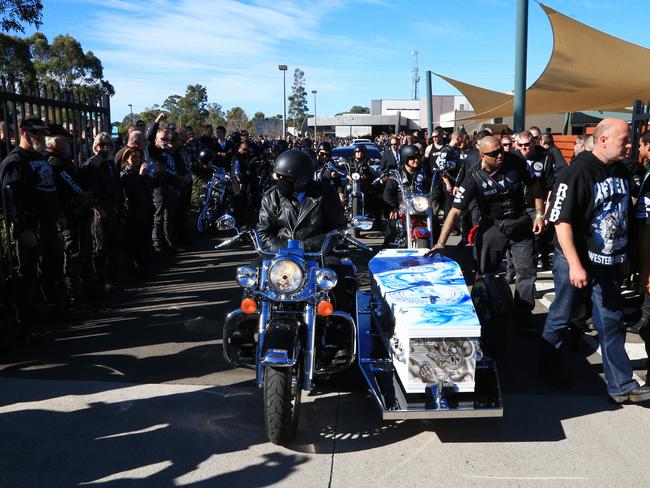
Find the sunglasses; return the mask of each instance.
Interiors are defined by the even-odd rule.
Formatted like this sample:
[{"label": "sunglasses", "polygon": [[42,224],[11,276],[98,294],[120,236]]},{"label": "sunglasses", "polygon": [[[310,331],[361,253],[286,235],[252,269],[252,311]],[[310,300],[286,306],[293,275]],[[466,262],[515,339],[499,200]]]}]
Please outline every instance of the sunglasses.
[{"label": "sunglasses", "polygon": [[530,147],[531,145],[531,143],[529,142],[527,143],[518,143],[519,147]]},{"label": "sunglasses", "polygon": [[498,157],[499,155],[503,153],[503,149],[501,148],[499,148],[493,151],[483,153],[483,155],[488,156],[494,158]]},{"label": "sunglasses", "polygon": [[502,143],[502,146],[507,147],[509,147],[513,144],[511,143]]},{"label": "sunglasses", "polygon": [[99,146],[100,147],[112,147],[112,143],[102,143],[98,144]]}]

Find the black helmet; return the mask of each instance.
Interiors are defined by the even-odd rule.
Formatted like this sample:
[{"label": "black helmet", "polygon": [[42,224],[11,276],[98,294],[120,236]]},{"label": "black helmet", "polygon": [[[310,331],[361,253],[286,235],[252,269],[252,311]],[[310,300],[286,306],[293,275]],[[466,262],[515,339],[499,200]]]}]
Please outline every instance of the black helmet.
[{"label": "black helmet", "polygon": [[316,152],[323,150],[331,154],[332,150],[332,145],[327,141],[323,141],[318,144],[318,145],[316,149]]},{"label": "black helmet", "polygon": [[237,145],[241,143],[241,135],[239,132],[235,131],[233,132],[232,132],[230,136],[230,141],[231,139],[232,143]]},{"label": "black helmet", "polygon": [[278,175],[294,178],[296,189],[302,190],[306,187],[307,183],[313,179],[314,167],[312,160],[308,153],[297,149],[291,149],[284,152],[277,157],[274,163],[273,171]]},{"label": "black helmet", "polygon": [[421,154],[419,146],[410,144],[412,145],[405,145],[400,148],[400,161],[402,164],[406,164],[407,160],[416,157],[419,159],[421,158]]},{"label": "black helmet", "polygon": [[213,162],[214,162],[216,156],[213,150],[207,148],[201,150],[198,157],[198,160],[201,165],[208,165]]},{"label": "black helmet", "polygon": [[355,150],[355,152],[360,151],[361,151],[364,156],[366,153],[366,146],[362,144],[360,144],[354,146]]}]

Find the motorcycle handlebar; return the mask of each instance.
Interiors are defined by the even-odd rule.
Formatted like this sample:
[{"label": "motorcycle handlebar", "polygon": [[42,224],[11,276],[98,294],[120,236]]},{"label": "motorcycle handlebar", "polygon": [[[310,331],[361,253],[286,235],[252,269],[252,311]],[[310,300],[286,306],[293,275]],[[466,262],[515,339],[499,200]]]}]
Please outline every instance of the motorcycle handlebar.
[{"label": "motorcycle handlebar", "polygon": [[231,245],[240,239],[242,234],[238,234],[238,235],[231,238],[215,246],[215,249],[222,249],[227,247]]},{"label": "motorcycle handlebar", "polygon": [[346,234],[345,239],[345,240],[358,247],[364,250],[372,252],[373,248],[354,238]]}]

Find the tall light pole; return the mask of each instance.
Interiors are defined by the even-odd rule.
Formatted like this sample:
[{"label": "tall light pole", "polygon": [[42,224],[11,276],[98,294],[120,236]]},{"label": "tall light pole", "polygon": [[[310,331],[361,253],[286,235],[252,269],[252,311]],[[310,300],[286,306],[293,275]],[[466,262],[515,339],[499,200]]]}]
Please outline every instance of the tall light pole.
[{"label": "tall light pole", "polygon": [[317,118],[316,105],[316,98],[317,90],[312,90],[311,92],[314,96],[314,143],[318,142],[317,141],[317,121],[316,116]]},{"label": "tall light pole", "polygon": [[133,119],[133,115],[132,104],[128,104],[128,105],[130,109],[130,125],[134,125]]},{"label": "tall light pole", "polygon": [[287,136],[286,133],[286,77],[287,65],[278,65],[278,69],[283,72],[283,113],[282,128],[283,138],[285,141]]}]

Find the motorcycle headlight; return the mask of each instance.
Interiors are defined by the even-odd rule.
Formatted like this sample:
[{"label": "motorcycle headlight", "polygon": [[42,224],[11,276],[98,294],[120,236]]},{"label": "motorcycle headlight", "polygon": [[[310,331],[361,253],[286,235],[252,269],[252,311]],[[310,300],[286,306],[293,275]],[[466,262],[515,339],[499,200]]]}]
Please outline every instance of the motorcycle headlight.
[{"label": "motorcycle headlight", "polygon": [[236,272],[236,279],[240,286],[246,288],[250,288],[254,286],[257,282],[258,272],[257,268],[249,265],[245,265],[238,268]]},{"label": "motorcycle headlight", "polygon": [[335,271],[329,268],[323,268],[318,270],[316,274],[316,281],[317,285],[321,290],[328,291],[332,289],[336,286],[338,279]]},{"label": "motorcycle headlight", "polygon": [[355,172],[355,173],[352,174],[352,179],[356,181],[360,180],[360,174]]},{"label": "motorcycle headlight", "polygon": [[300,265],[291,259],[280,259],[271,264],[268,274],[269,278],[269,282],[275,291],[282,294],[289,294],[298,290],[303,283],[304,277],[304,272]]},{"label": "motorcycle headlight", "polygon": [[418,212],[422,212],[426,211],[429,206],[429,200],[424,196],[417,196],[413,198],[412,203],[414,210]]}]

